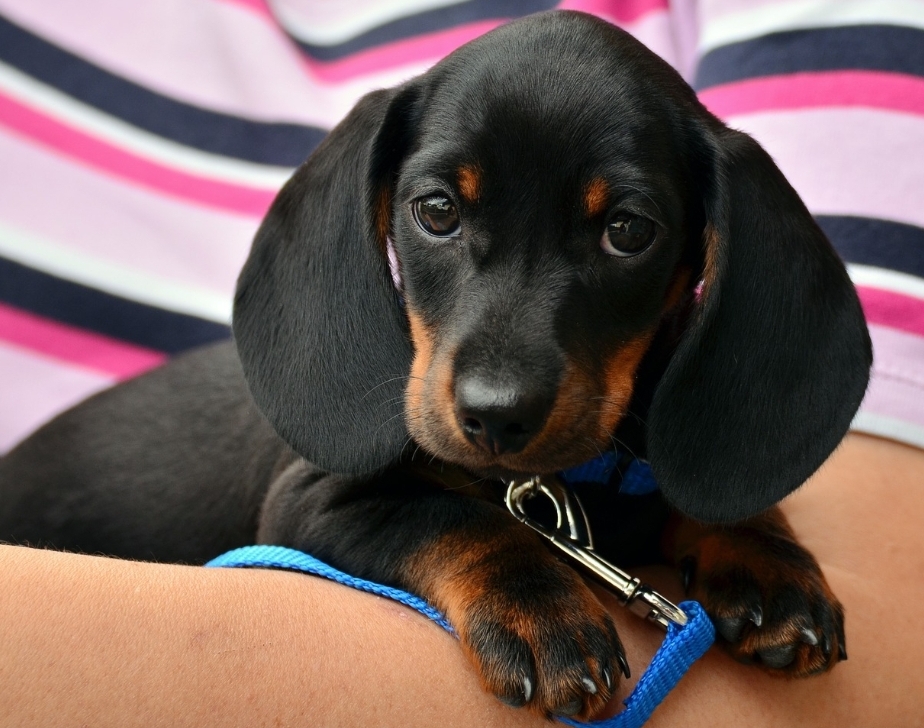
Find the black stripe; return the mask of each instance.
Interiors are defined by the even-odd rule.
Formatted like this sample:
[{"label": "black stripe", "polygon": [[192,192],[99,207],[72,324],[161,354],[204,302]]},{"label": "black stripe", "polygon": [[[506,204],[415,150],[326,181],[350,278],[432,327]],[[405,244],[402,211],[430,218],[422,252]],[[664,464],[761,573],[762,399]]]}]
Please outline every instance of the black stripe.
[{"label": "black stripe", "polygon": [[202,151],[263,164],[294,167],[301,163],[327,133],[319,128],[295,124],[260,122],[208,110],[169,98],[106,71],[40,38],[0,16],[0,60],[82,102],[146,131]]},{"label": "black stripe", "polygon": [[334,61],[364,50],[421,35],[447,30],[460,25],[489,20],[505,20],[536,12],[552,9],[558,4],[558,0],[469,0],[465,2],[423,12],[389,22],[339,44],[331,45],[313,45],[296,39],[303,50],[312,58],[319,61]]},{"label": "black stripe", "polygon": [[908,27],[877,25],[843,27],[805,30],[776,33],[718,48],[706,54],[700,61],[696,75],[695,87],[700,90],[717,85],[755,77],[801,72],[849,69],[873,70],[924,76],[924,31]]},{"label": "black stripe", "polygon": [[35,314],[154,350],[173,354],[210,342],[226,339],[231,335],[228,326],[138,303],[49,275],[0,257],[0,301]]},{"label": "black stripe", "polygon": [[878,219],[844,216],[817,216],[816,219],[845,262],[881,267],[924,278],[924,228]]}]

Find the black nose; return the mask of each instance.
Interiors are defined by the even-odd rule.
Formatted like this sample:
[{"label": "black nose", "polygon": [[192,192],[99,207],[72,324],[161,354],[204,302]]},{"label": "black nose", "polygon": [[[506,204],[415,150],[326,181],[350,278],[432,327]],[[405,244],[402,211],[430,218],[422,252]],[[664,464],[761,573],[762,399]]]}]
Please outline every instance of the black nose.
[{"label": "black nose", "polygon": [[538,391],[530,391],[529,387],[495,383],[476,374],[468,374],[457,379],[455,391],[456,413],[461,429],[471,441],[491,454],[514,453],[523,449],[536,433],[541,430],[551,408],[554,397]]}]

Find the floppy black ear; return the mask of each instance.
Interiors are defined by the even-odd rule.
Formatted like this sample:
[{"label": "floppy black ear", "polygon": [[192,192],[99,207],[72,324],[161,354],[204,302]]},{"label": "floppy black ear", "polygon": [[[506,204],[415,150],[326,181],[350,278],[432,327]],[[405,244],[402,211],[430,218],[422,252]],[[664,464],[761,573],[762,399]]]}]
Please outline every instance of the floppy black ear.
[{"label": "floppy black ear", "polygon": [[310,461],[329,471],[351,473],[372,472],[396,460],[407,438],[403,414],[403,395],[412,355],[407,326],[389,272],[385,251],[391,184],[411,135],[413,92],[407,89],[377,91],[365,96],[290,179],[278,195],[257,234],[248,260],[239,278],[234,309],[233,330],[244,372],[255,401],[283,439]]},{"label": "floppy black ear", "polygon": [[706,218],[703,288],[698,308],[657,389],[649,416],[648,446],[651,465],[665,497],[684,514],[707,521],[729,521],[743,519],[774,504],[803,483],[829,455],[843,437],[865,393],[872,358],[869,337],[856,293],[839,258],[797,195],[765,151],[747,135],[724,128],[713,133],[711,172],[705,176]]}]

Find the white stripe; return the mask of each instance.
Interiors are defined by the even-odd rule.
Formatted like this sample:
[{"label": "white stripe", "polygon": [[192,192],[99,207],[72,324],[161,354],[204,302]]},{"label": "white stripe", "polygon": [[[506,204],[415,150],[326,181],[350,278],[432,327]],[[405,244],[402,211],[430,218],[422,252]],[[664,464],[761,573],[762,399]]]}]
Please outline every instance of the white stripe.
[{"label": "white stripe", "polygon": [[855,417],[850,427],[851,430],[870,434],[906,443],[924,449],[924,428],[906,421],[882,415],[860,410]]},{"label": "white stripe", "polygon": [[429,11],[454,5],[464,4],[465,0],[390,0],[386,3],[379,0],[351,0],[345,3],[338,0],[267,0],[279,22],[293,35],[305,43],[326,46],[342,43],[389,22]]},{"label": "white stripe", "polygon": [[906,26],[924,29],[924,3],[915,0],[798,0],[787,2],[775,2],[707,20],[702,29],[699,45],[700,53],[704,54],[721,46],[752,39],[766,34],[787,31],[838,26],[880,24]]},{"label": "white stripe", "polygon": [[275,191],[281,187],[293,172],[288,168],[258,164],[212,154],[188,147],[140,129],[76,100],[52,87],[41,83],[12,67],[0,62],[0,90],[25,105],[70,127],[158,164],[199,176],[227,183],[238,184]]},{"label": "white stripe", "polygon": [[92,287],[127,299],[225,324],[230,323],[232,304],[230,297],[185,283],[180,283],[88,255],[20,231],[0,223],[0,255],[30,267],[38,269],[54,276]]},{"label": "white stripe", "polygon": [[851,279],[855,285],[880,289],[924,300],[924,279],[911,275],[887,269],[872,266],[855,264],[847,264],[847,269]]}]

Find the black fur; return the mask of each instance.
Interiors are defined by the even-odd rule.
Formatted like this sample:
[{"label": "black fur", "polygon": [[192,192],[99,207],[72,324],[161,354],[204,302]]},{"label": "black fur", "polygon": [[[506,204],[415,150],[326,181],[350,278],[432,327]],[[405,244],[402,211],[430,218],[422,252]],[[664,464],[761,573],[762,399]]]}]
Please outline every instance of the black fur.
[{"label": "black fur", "polygon": [[[398,88],[368,94],[288,182],[272,206],[239,280],[233,331],[243,373],[230,345],[213,346],[92,399],[54,420],[0,461],[0,539],[137,558],[199,563],[229,548],[257,540],[302,548],[354,574],[421,592],[455,618],[488,687],[505,699],[551,713],[591,712],[608,696],[623,657],[611,623],[592,597],[499,507],[500,476],[548,473],[578,464],[617,442],[651,461],[664,493],[624,506],[606,489],[586,487],[603,553],[624,563],[652,557],[670,507],[706,521],[739,520],[764,510],[798,487],[838,445],[864,393],[872,354],[858,301],[840,261],[800,200],[762,148],[709,115],[677,73],[625,33],[581,13],[548,13],[509,24],[459,49],[425,74]],[[514,608],[526,624],[554,624],[599,635],[593,654],[546,655],[538,630],[492,641],[490,625]],[[618,258],[600,249],[607,223],[624,211],[655,221],[658,236],[636,257]],[[463,222],[459,237],[434,240],[418,227],[410,210],[416,199],[438,192],[453,201]],[[385,255],[389,237],[400,261],[402,290],[395,290]],[[514,683],[485,665],[504,664],[505,654],[524,673]],[[592,625],[568,623],[569,610],[584,608]],[[477,596],[483,608],[477,614],[460,607]],[[471,579],[453,571],[468,559]],[[600,668],[587,678],[585,658]]]},{"label": "black fur", "polygon": [[234,311],[234,331],[253,396],[282,437],[311,461],[337,472],[369,472],[392,464],[406,437],[400,402],[412,354],[405,324],[381,251],[374,242],[373,206],[375,194],[395,170],[373,163],[374,147],[393,145],[395,136],[384,122],[394,91],[381,91],[366,96],[302,166],[277,197],[257,235],[250,256],[240,276]]},{"label": "black fur", "polygon": [[759,145],[746,135],[712,125],[710,140],[714,147],[705,198],[707,219],[715,230],[715,279],[706,285],[694,319],[658,387],[648,421],[648,453],[664,496],[683,513],[703,520],[739,520],[771,506],[808,479],[842,439],[865,393],[871,362],[870,342],[856,294],[838,257],[791,186]]}]

